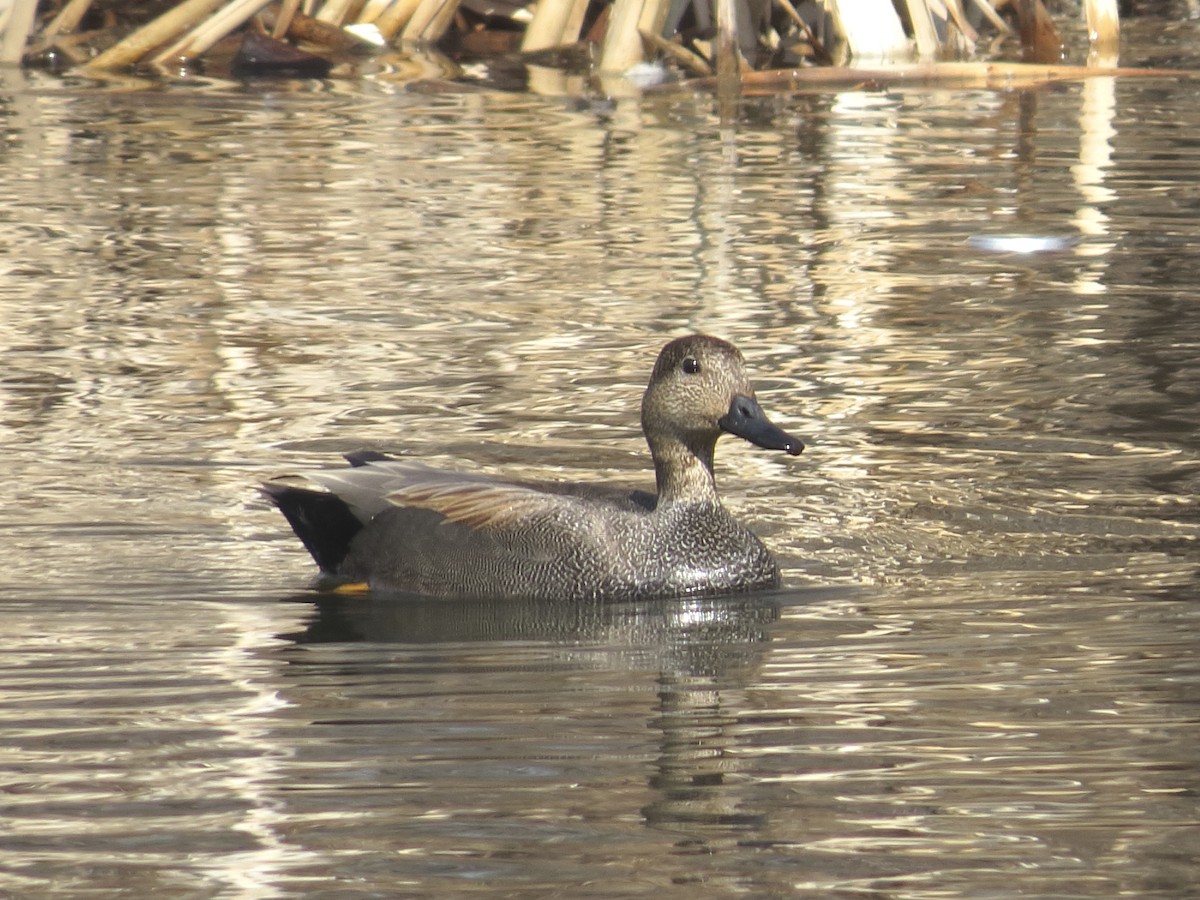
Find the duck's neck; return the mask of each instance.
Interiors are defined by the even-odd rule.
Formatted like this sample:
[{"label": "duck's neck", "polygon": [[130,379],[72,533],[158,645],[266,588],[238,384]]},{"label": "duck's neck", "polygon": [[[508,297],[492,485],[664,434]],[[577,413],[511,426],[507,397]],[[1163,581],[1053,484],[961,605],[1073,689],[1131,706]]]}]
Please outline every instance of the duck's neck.
[{"label": "duck's neck", "polygon": [[692,448],[680,444],[670,444],[664,447],[650,447],[655,465],[659,508],[679,503],[717,503],[718,499],[713,470],[714,441]]}]

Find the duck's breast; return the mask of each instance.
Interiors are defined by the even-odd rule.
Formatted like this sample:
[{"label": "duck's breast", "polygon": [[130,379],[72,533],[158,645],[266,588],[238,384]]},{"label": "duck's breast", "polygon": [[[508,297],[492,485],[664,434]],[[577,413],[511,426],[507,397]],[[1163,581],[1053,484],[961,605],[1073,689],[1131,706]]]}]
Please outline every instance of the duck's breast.
[{"label": "duck's breast", "polygon": [[706,503],[663,507],[634,530],[631,553],[641,591],[666,596],[730,593],[778,586],[780,576],[776,561],[760,540],[719,505]]}]

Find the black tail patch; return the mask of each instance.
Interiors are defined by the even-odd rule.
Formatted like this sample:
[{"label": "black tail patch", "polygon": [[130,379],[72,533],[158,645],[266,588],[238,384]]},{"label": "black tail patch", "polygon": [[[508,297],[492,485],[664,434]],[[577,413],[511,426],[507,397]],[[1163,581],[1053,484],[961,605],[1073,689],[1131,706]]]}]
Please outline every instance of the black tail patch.
[{"label": "black tail patch", "polygon": [[322,571],[329,574],[336,574],[349,551],[351,542],[363,526],[341,499],[332,494],[305,490],[280,484],[266,484],[261,489],[280,510]]}]

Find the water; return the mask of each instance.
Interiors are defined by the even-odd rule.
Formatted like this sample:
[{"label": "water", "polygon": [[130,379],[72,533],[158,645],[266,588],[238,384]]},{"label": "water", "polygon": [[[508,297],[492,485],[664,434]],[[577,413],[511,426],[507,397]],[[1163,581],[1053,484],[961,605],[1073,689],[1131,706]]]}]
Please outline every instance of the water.
[{"label": "water", "polygon": [[[1197,788],[1200,345],[1197,105],[1188,84],[1102,80],[1025,93],[882,91],[747,100],[735,128],[720,126],[709,98],[675,94],[614,101],[528,94],[407,92],[381,79],[329,86],[189,84],[134,91],[6,73],[0,230],[0,451],[3,455],[0,695],[3,770],[0,893],[8,896],[387,897],[1189,897],[1200,876]],[[728,504],[780,554],[787,586],[772,595],[629,605],[486,604],[313,596],[309,558],[253,487],[260,479],[373,446],[463,467],[570,478],[647,477],[636,406],[657,347],[687,329],[714,332],[742,346],[771,415],[811,445],[798,460],[723,441],[717,471]],[[1066,239],[1056,253],[994,253],[997,235]],[[1143,58],[1179,64],[1195,39],[1185,22]]]}]

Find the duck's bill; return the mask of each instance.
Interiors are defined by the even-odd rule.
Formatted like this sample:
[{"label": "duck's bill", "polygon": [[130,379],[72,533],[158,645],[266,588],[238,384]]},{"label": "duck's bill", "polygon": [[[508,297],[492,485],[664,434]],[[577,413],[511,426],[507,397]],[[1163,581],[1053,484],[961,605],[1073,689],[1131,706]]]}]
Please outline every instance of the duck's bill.
[{"label": "duck's bill", "polygon": [[727,414],[719,419],[718,423],[722,430],[740,437],[764,449],[781,450],[793,455],[798,455],[804,450],[804,443],[799,439],[790,435],[771,423],[756,400],[745,395],[738,394],[734,396]]}]

